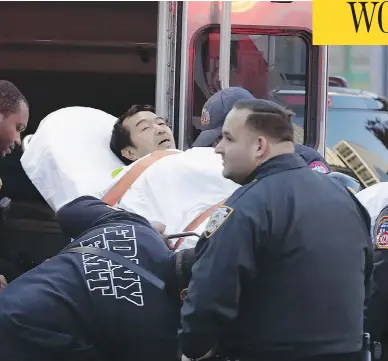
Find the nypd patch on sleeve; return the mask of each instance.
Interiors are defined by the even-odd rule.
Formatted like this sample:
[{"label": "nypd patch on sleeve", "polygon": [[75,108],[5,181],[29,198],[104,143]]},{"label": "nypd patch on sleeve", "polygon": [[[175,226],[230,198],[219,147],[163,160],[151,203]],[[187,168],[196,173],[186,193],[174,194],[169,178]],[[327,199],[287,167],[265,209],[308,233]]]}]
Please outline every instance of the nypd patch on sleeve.
[{"label": "nypd patch on sleeve", "polygon": [[382,216],[378,221],[376,232],[376,240],[375,242],[376,248],[381,249],[388,249],[388,216]]},{"label": "nypd patch on sleeve", "polygon": [[205,229],[204,234],[205,238],[210,238],[220,227],[228,218],[232,213],[233,213],[234,209],[228,206],[220,206],[212,215],[209,220]]}]

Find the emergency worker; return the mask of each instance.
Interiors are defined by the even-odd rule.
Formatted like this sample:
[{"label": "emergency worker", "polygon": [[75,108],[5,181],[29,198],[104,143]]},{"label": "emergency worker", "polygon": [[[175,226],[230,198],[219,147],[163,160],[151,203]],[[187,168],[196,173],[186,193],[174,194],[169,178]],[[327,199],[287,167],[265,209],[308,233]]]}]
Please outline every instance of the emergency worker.
[{"label": "emergency worker", "polygon": [[[21,144],[21,133],[26,129],[29,117],[29,106],[27,100],[19,90],[11,82],[4,80],[0,80],[0,157],[2,158],[12,152],[15,148]],[[16,266],[6,260],[2,259],[0,254],[0,292],[7,284],[3,273],[8,277],[10,274],[14,274]]]},{"label": "emergency worker", "polygon": [[112,251],[139,265],[170,286],[164,292],[121,265],[100,256],[62,252],[19,277],[0,293],[0,359],[14,361],[68,361],[125,360],[148,361],[153,360],[172,361],[177,358],[177,334],[180,304],[179,293],[175,286],[179,284],[175,277],[175,258],[181,258],[181,251],[175,257],[164,243],[159,233],[143,217],[110,207],[100,200],[90,196],[83,196],[64,206],[56,215],[64,234],[75,239],[70,247],[93,247]]},{"label": "emergency worker", "polygon": [[26,99],[16,87],[11,83],[4,80],[0,80],[0,156],[3,157],[8,154],[9,154],[14,150],[16,146],[20,146],[21,142],[20,136],[27,126],[29,115],[29,107]]},{"label": "emergency worker", "polygon": [[[201,132],[200,134],[193,144],[193,147],[215,147],[222,138],[222,128],[226,117],[238,100],[244,100],[255,99],[251,93],[243,88],[235,87],[230,87],[216,93],[209,98],[203,107],[201,119]],[[328,173],[330,169],[329,165],[319,153],[312,148],[299,144],[295,144],[295,152],[297,153],[303,158],[310,168],[323,173]]]},{"label": "emergency worker", "polygon": [[[386,198],[388,187],[388,182],[382,182],[362,191],[367,194],[367,198],[361,195],[360,202],[367,200],[366,204],[367,208],[370,213],[373,220],[372,229],[372,238],[374,245],[374,252],[373,256],[374,260],[373,276],[371,280],[371,290],[367,305],[365,312],[365,332],[370,333],[372,342],[372,353],[375,359],[379,359],[380,356],[382,360],[388,360],[388,258],[388,203]],[[382,355],[378,355],[379,351],[376,343],[380,343]],[[375,218],[373,214],[378,212],[378,208],[380,211]]]},{"label": "emergency worker", "polygon": [[388,205],[388,182],[387,181],[383,182],[380,182],[366,188],[357,193],[357,198],[361,203],[367,210],[371,218],[371,234],[373,239],[373,234],[374,228],[377,218],[382,210]]},{"label": "emergency worker", "polygon": [[246,89],[238,87],[230,87],[219,91],[214,94],[207,100],[202,109],[200,124],[200,128],[201,132],[192,145],[194,147],[215,147],[222,138],[222,128],[226,117],[238,100],[252,100],[256,98]]},{"label": "emergency worker", "polygon": [[362,345],[366,260],[369,238],[369,218],[366,211],[347,189],[330,177],[311,170],[301,158],[294,153],[292,113],[272,102],[263,100],[243,100],[236,103],[227,117],[222,129],[222,140],[214,150],[222,156],[224,164],[223,176],[242,185],[212,216],[196,247],[197,260],[192,269],[192,276],[181,312],[180,346],[185,357],[196,359],[215,352],[229,360],[254,361],[360,360],[360,352]]},{"label": "emergency worker", "polygon": [[[238,100],[244,100],[255,99],[253,95],[248,91],[242,88],[236,87],[230,87],[216,93],[209,98],[203,107],[201,119],[201,132],[193,144],[193,147],[215,147],[222,138],[222,128],[226,117]],[[330,168],[328,164],[320,154],[316,150],[301,144],[295,144],[295,152],[301,156],[310,168],[311,168],[322,173],[326,173],[330,172]]]}]

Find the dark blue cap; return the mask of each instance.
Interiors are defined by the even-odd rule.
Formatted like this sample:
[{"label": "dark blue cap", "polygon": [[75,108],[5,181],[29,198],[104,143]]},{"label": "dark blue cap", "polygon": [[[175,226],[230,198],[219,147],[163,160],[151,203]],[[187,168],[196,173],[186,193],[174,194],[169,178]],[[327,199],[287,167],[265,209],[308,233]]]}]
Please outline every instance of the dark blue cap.
[{"label": "dark blue cap", "polygon": [[238,100],[255,99],[253,95],[248,91],[239,87],[231,87],[217,92],[209,98],[202,109],[201,122],[200,128],[202,132],[198,137],[193,144],[193,147],[206,147],[211,146],[218,139],[222,132],[222,128],[226,117]]}]

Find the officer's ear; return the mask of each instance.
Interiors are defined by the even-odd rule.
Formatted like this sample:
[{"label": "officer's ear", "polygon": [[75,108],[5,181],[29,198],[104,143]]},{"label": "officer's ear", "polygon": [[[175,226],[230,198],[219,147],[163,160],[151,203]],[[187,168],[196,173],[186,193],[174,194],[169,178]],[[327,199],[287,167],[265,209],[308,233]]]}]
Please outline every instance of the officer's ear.
[{"label": "officer's ear", "polygon": [[259,135],[256,140],[255,149],[256,153],[258,158],[262,158],[264,157],[268,154],[269,144],[268,138],[262,135]]}]

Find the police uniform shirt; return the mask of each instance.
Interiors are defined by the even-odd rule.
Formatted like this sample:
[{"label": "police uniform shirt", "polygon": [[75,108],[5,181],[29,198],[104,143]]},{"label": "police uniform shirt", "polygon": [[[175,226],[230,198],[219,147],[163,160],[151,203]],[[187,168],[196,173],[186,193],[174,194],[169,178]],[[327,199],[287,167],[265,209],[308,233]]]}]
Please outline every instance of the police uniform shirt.
[{"label": "police uniform shirt", "polygon": [[[13,361],[78,360],[162,360],[171,361],[175,359],[177,347],[176,335],[179,322],[179,306],[159,289],[143,280],[127,269],[97,256],[66,253],[53,257],[11,283],[0,295],[0,359]],[[64,233],[72,237],[80,237],[74,241],[76,245],[104,248],[120,254],[145,268],[164,281],[170,276],[170,252],[161,238],[146,220],[136,215],[114,210],[98,199],[91,197],[82,197],[61,208],[57,216]]]},{"label": "police uniform shirt", "polygon": [[311,170],[298,155],[290,154],[276,157],[262,164],[253,175],[250,183],[238,189],[212,217],[196,248],[198,258],[192,270],[192,277],[181,313],[182,328],[179,332],[180,347],[187,357],[201,357],[217,344],[222,353],[248,359],[259,359],[285,353],[287,357],[296,357],[357,352],[361,348],[364,295],[364,278],[365,256],[368,239],[368,228],[358,205],[343,186],[325,175]]}]

